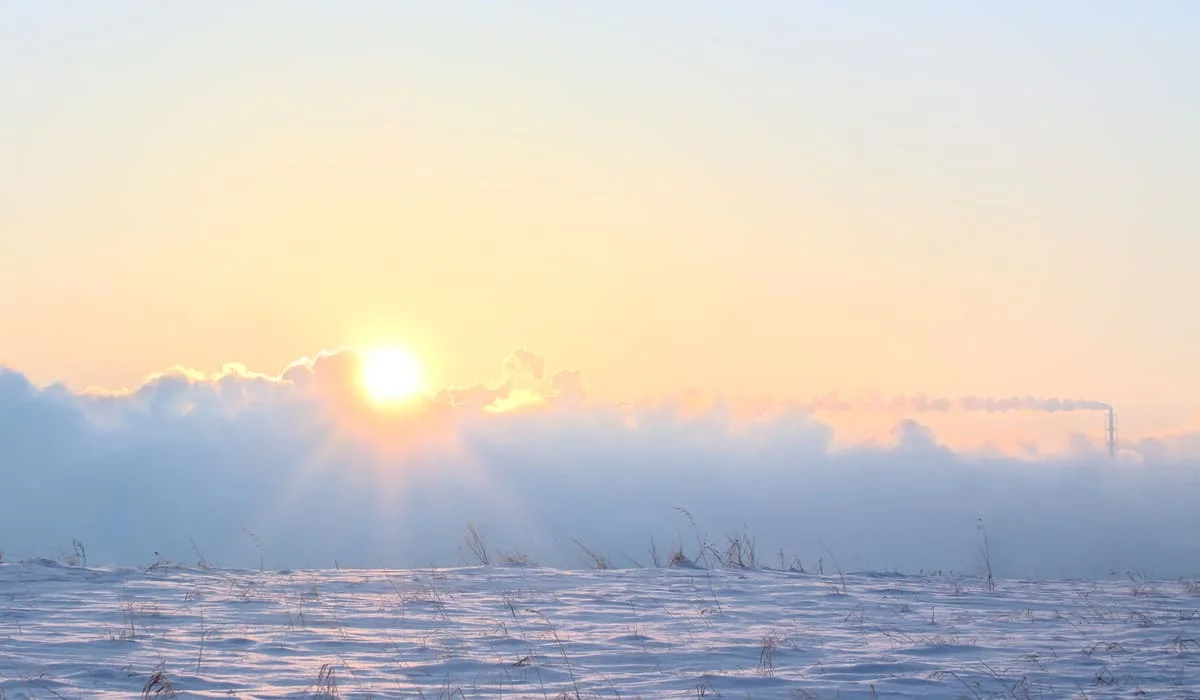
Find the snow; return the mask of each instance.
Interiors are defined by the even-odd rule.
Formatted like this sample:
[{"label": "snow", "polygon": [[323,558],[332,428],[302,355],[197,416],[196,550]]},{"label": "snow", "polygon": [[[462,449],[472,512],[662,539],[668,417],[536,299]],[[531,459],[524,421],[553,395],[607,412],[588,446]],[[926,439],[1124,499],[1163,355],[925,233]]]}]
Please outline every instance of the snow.
[{"label": "snow", "polygon": [[1184,697],[1200,684],[1200,588],[1188,581],[1149,581],[1135,575],[1103,581],[998,581],[993,593],[982,580],[968,577],[848,574],[844,577],[769,570],[645,569],[566,571],[527,566],[410,570],[304,570],[271,572],[163,567],[144,569],[91,569],[41,561],[0,564],[0,698],[129,697],[173,687],[180,697],[556,697],[919,698],[1130,697],[1138,695]]}]

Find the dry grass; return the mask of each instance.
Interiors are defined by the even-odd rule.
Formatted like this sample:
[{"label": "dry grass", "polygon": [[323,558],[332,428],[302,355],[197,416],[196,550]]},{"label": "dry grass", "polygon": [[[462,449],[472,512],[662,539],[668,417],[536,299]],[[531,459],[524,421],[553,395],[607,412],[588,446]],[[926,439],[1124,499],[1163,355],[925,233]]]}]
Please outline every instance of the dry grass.
[{"label": "dry grass", "polygon": [[326,663],[321,666],[316,681],[314,690],[312,694],[312,698],[331,699],[340,697],[338,685],[336,678],[334,665]]},{"label": "dry grass", "polygon": [[177,691],[167,675],[164,666],[160,664],[151,674],[143,687],[141,695],[143,699],[156,698],[177,698]]},{"label": "dry grass", "polygon": [[468,524],[468,531],[464,537],[464,545],[480,565],[485,566],[492,566],[492,561],[484,538],[479,532],[474,524]]},{"label": "dry grass", "polygon": [[774,634],[763,636],[762,641],[757,670],[759,674],[770,677],[775,676],[775,665],[774,663],[775,655],[780,645],[780,640]]},{"label": "dry grass", "polygon": [[615,568],[610,558],[606,555],[589,548],[583,542],[576,538],[571,538],[571,540],[578,548],[584,561],[590,568],[600,570],[607,570]]}]

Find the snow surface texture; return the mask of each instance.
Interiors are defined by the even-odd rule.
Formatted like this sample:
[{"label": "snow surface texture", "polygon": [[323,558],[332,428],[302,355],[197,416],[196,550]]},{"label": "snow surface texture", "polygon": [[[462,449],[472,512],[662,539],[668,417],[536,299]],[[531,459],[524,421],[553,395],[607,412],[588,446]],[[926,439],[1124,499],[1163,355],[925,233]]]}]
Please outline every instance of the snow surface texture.
[{"label": "snow surface texture", "polygon": [[263,572],[159,567],[149,570],[76,568],[47,561],[0,565],[0,697],[134,697],[141,693],[190,697],[611,697],[864,698],[1195,697],[1200,683],[1200,589],[1186,581],[1033,582],[999,580],[994,593],[979,579],[885,575],[824,575],[754,570],[652,569],[569,572],[531,567]]}]

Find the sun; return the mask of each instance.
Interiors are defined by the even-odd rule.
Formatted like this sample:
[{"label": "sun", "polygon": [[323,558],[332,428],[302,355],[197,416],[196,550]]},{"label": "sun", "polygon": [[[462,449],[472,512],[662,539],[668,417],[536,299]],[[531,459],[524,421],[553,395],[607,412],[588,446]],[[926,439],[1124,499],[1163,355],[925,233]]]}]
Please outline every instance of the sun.
[{"label": "sun", "polygon": [[421,391],[423,380],[421,369],[415,358],[404,350],[394,347],[378,347],[363,352],[360,359],[359,380],[361,387],[369,400],[379,406],[387,406],[405,402],[413,398]]}]

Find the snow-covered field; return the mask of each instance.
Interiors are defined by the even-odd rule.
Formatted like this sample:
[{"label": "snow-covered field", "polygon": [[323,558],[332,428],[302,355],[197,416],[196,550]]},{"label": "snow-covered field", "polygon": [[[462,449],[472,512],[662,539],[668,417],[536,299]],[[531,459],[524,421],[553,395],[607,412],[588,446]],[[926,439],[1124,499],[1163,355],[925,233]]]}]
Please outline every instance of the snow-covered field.
[{"label": "snow-covered field", "polygon": [[994,593],[979,579],[935,576],[867,575],[825,576],[777,571],[674,569],[564,571],[527,567],[408,570],[235,571],[204,569],[89,569],[42,562],[0,564],[0,698],[117,697],[178,693],[178,697],[538,697],[935,698],[1200,697],[1200,587],[1185,581],[1145,581],[1136,576],[1104,582],[998,581]]}]

